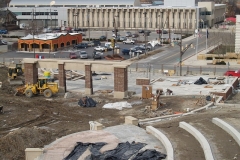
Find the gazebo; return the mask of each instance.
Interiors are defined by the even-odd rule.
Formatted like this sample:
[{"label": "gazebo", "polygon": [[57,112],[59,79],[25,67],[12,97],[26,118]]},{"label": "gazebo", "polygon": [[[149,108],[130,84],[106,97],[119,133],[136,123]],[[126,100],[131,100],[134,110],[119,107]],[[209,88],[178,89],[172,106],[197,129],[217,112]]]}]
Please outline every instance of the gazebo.
[{"label": "gazebo", "polygon": [[82,35],[78,33],[45,33],[47,34],[32,35],[30,34],[25,37],[19,39],[18,42],[18,50],[21,51],[28,51],[30,52],[34,50],[38,52],[45,52],[56,51],[60,48],[62,48],[77,44],[82,42]]}]

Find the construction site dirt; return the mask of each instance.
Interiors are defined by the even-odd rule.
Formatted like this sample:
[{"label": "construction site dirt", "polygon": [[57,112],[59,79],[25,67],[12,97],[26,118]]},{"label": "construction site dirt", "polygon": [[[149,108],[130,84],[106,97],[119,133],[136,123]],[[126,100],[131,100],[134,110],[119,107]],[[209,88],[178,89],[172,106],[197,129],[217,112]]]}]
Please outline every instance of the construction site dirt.
[{"label": "construction site dirt", "polygon": [[[174,96],[174,101],[172,96],[165,96],[161,97],[161,102],[164,105],[156,112],[147,112],[145,107],[151,105],[151,99],[146,99],[142,100],[138,97],[134,97],[124,100],[114,99],[111,94],[96,94],[91,96],[97,103],[98,101],[97,107],[87,107],[85,108],[78,106],[78,101],[83,95],[80,93],[72,93],[70,98],[63,98],[65,95],[57,95],[48,100],[42,96],[37,96],[30,98],[23,96],[14,96],[15,88],[16,86],[9,86],[7,79],[7,68],[0,68],[0,81],[2,82],[2,86],[0,89],[0,106],[3,106],[3,113],[0,113],[0,159],[11,159],[18,160],[25,159],[24,148],[40,148],[52,142],[61,137],[72,133],[89,130],[89,121],[97,121],[106,127],[123,124],[125,116],[132,116],[139,119],[149,118],[169,114],[176,114],[180,112],[185,112],[186,108],[197,108],[202,107],[195,102],[198,102],[199,96]],[[199,121],[207,120],[204,118],[215,117],[213,116],[224,117],[239,116],[240,110],[228,111],[222,110],[216,113],[208,112],[197,114],[197,120],[195,116],[187,117],[186,121]],[[119,102],[120,101],[126,101],[132,105],[132,108],[120,110],[112,109],[105,109],[101,107],[107,103]],[[167,130],[165,131],[171,130],[170,136],[173,136],[179,132],[178,124],[178,120],[173,120],[169,124],[167,120],[163,123],[156,126]],[[198,145],[192,147],[190,151],[194,150],[192,157],[198,152],[202,156],[203,154]],[[236,154],[240,155],[240,149],[236,147],[232,151],[233,156]],[[186,141],[192,141],[192,139],[185,138]],[[184,158],[180,156],[180,159],[192,159],[190,158]],[[145,127],[144,125],[140,127]]]}]

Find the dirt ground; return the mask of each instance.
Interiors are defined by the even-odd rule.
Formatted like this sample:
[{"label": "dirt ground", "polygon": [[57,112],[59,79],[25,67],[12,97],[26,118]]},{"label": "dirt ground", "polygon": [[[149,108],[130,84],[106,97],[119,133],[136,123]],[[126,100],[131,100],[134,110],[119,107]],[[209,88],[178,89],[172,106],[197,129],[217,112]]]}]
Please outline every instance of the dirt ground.
[{"label": "dirt ground", "polygon": [[[116,100],[110,95],[95,95],[91,96],[95,101],[99,102],[97,107],[85,108],[78,106],[78,101],[83,95],[77,93],[73,93],[71,98],[64,99],[62,95],[57,95],[50,99],[47,99],[42,96],[36,96],[32,98],[28,98],[24,96],[13,96],[15,92],[14,88],[18,86],[9,86],[7,79],[7,68],[0,68],[0,80],[3,84],[2,88],[0,88],[0,106],[4,106],[4,113],[0,115],[0,159],[7,160],[19,160],[24,159],[24,152],[25,148],[38,148],[48,144],[61,137],[72,133],[89,130],[89,121],[97,121],[103,124],[105,127],[123,124],[125,116],[133,116],[140,119],[158,116],[169,113],[161,113],[164,111],[171,109],[172,113],[179,112],[184,112],[186,108],[197,108],[201,106],[194,104],[198,101],[198,96],[161,97],[161,102],[164,104],[162,108],[156,112],[145,112],[145,106],[151,105],[151,100],[140,100],[137,96],[127,100]],[[106,103],[118,102],[119,101],[127,101],[132,104],[133,108],[120,110],[111,109],[103,109],[102,106]]]}]

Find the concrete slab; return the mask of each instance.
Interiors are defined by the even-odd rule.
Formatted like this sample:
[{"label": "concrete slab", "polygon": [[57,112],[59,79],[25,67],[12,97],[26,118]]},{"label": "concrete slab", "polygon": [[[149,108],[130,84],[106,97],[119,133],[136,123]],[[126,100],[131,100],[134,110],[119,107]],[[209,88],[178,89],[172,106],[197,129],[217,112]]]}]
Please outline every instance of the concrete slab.
[{"label": "concrete slab", "polygon": [[146,130],[143,129],[137,126],[131,125],[117,125],[119,126],[108,127],[103,130],[106,131],[115,135],[121,142],[125,142],[127,141],[132,142],[132,141],[145,143],[147,144],[143,149],[143,150],[148,149],[156,149],[156,150],[166,154],[166,151],[162,143],[156,138],[152,135],[147,133]]},{"label": "concrete slab", "polygon": [[[91,143],[102,142],[106,142],[107,144],[100,151],[102,152],[116,148],[117,144],[121,142],[125,142],[127,141],[132,142],[132,141],[145,143],[148,145],[143,148],[144,149],[155,149],[163,153],[166,153],[165,149],[161,143],[158,139],[151,135],[147,134],[145,130],[139,127],[132,125],[120,125],[116,126],[110,127],[103,129],[105,130],[97,131],[87,131],[75,133],[61,138],[48,145],[44,147],[44,153],[41,157],[41,160],[57,160],[62,159],[68,155],[72,150],[76,144],[76,142],[81,142],[85,143],[89,142]],[[83,159],[90,153],[88,150],[78,159]]]}]

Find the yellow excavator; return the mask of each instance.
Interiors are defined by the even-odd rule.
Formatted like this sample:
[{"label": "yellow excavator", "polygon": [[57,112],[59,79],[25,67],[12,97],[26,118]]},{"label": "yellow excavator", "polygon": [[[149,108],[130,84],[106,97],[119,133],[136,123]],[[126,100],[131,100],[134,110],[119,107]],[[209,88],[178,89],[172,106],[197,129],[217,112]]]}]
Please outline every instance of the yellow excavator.
[{"label": "yellow excavator", "polygon": [[59,91],[58,87],[58,83],[56,83],[52,82],[52,79],[44,77],[40,77],[39,79],[38,77],[38,82],[35,84],[26,84],[25,86],[17,88],[16,91],[15,96],[18,95],[25,94],[25,96],[30,98],[35,95],[44,95],[44,97],[48,98],[52,97],[52,95],[57,93]]},{"label": "yellow excavator", "polygon": [[22,69],[22,64],[10,64],[8,68],[8,80],[10,84],[23,84],[22,78],[21,80],[19,77],[20,76],[22,76],[24,72],[23,67]]}]

